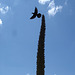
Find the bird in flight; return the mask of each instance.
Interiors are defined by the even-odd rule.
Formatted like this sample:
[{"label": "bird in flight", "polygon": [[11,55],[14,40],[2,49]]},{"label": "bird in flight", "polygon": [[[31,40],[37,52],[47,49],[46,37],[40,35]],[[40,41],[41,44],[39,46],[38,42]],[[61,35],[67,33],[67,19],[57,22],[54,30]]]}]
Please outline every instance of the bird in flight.
[{"label": "bird in flight", "polygon": [[35,6],[35,10],[33,14],[32,12],[33,16],[29,19],[33,19],[37,16],[39,19],[41,16],[40,12],[39,14],[38,11],[38,10]]}]

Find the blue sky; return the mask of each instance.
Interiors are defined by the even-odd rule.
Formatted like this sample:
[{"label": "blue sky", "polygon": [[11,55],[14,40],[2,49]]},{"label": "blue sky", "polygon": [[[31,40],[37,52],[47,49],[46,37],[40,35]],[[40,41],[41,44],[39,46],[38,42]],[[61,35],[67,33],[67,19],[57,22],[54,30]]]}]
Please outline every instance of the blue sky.
[{"label": "blue sky", "polygon": [[36,73],[36,64],[37,48],[39,36],[40,29],[41,23],[41,17],[39,20],[37,17],[33,20],[29,20],[32,15],[31,13],[34,11],[35,6],[37,7],[39,12],[45,15],[46,25],[46,30],[45,47],[45,67],[46,65],[45,71],[45,75],[75,75],[75,13],[75,1],[73,0],[0,0],[0,75],[35,75]]}]

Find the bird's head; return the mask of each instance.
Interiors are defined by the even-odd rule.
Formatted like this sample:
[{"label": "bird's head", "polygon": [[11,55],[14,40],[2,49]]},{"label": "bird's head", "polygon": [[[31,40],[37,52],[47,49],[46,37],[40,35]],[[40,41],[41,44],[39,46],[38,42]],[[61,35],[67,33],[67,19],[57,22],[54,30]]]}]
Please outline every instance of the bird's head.
[{"label": "bird's head", "polygon": [[32,14],[34,14],[33,11]]}]

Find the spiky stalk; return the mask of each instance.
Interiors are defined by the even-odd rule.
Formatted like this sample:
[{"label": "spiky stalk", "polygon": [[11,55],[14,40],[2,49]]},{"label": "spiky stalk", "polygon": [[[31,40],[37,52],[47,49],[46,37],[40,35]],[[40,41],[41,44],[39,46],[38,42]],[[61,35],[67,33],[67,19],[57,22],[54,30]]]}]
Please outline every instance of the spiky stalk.
[{"label": "spiky stalk", "polygon": [[45,43],[44,45],[45,41],[45,28],[46,30],[45,25],[45,17],[46,16],[42,15],[42,21],[40,33],[39,38],[38,45],[37,58],[37,68],[36,75],[44,75],[45,70],[44,72],[45,64],[45,57],[44,52],[45,48],[44,50]]}]

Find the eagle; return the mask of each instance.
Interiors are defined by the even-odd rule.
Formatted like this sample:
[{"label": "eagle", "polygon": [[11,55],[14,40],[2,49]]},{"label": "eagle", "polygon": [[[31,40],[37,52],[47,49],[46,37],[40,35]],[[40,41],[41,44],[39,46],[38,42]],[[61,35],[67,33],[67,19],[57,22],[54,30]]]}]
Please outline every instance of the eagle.
[{"label": "eagle", "polygon": [[37,16],[39,19],[41,16],[40,12],[39,14],[38,11],[38,10],[35,6],[35,10],[33,14],[32,12],[33,16],[29,19],[33,19]]}]

